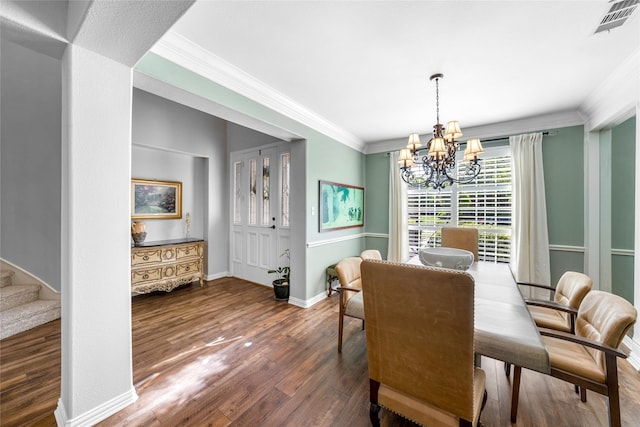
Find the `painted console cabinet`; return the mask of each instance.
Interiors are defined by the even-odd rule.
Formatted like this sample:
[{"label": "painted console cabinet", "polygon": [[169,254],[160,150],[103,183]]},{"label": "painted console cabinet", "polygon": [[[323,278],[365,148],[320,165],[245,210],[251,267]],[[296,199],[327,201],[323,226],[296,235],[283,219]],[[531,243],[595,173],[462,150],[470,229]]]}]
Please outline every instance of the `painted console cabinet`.
[{"label": "painted console cabinet", "polygon": [[182,285],[197,281],[203,286],[204,282],[203,265],[204,243],[202,239],[188,238],[190,239],[178,239],[150,242],[145,242],[131,247],[131,291],[134,295],[147,293],[155,291],[164,291],[168,292]]}]

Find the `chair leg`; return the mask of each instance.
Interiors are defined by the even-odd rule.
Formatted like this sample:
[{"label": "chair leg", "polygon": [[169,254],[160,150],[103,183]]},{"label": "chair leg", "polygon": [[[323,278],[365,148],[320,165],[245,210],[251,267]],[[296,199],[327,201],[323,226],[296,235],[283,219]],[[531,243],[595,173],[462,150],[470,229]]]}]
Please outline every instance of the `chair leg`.
[{"label": "chair leg", "polygon": [[339,315],[339,325],[338,348],[338,352],[341,353],[342,347],[343,327],[343,321],[344,317],[341,312]]},{"label": "chair leg", "polygon": [[621,427],[620,403],[619,400],[618,389],[616,388],[615,392],[609,391],[610,394],[608,399],[609,413],[609,421],[610,427]]},{"label": "chair leg", "polygon": [[366,329],[365,328],[365,321],[366,320],[362,319],[362,330]]},{"label": "chair leg", "polygon": [[380,406],[374,403],[371,403],[369,412],[370,418],[371,423],[373,427],[379,427],[380,425],[380,421],[379,416]]},{"label": "chair leg", "polygon": [[514,365],[514,369],[512,387],[511,415],[511,422],[515,424],[517,416],[519,393],[519,389],[521,376],[521,367]]},{"label": "chair leg", "polygon": [[618,378],[617,371],[617,360],[615,356],[609,354],[605,354],[606,373],[607,371],[606,380],[608,395],[609,417],[609,421],[610,427],[621,427],[620,403],[619,398]]},{"label": "chair leg", "polygon": [[505,374],[508,378],[510,376],[511,366],[511,364],[507,362],[504,362],[504,368]]},{"label": "chair leg", "polygon": [[380,383],[370,378],[369,380],[370,386],[370,410],[369,412],[370,416],[370,420],[373,427],[380,427],[380,422],[379,415],[380,407],[378,404],[378,395]]},{"label": "chair leg", "polygon": [[587,391],[584,387],[580,387],[580,397],[582,402],[587,402]]}]

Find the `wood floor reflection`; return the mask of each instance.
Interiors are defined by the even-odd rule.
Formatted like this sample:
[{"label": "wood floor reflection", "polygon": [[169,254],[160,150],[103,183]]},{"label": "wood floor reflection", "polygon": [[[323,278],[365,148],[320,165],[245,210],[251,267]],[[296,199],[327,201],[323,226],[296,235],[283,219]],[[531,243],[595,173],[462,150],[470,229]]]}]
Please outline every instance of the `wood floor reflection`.
[{"label": "wood floor reflection", "polygon": [[[274,301],[272,290],[237,279],[226,278],[208,282],[204,288],[192,284],[173,291],[134,297],[132,301],[133,369],[135,386],[139,400],[97,425],[104,426],[368,426],[368,383],[365,338],[360,321],[346,319],[343,353],[337,354],[337,296],[328,298],[306,310]],[[56,321],[0,341],[0,426],[55,426],[54,410],[60,395],[60,321]],[[589,392],[587,404],[581,402],[571,386],[561,381],[524,370],[517,426],[553,427],[564,426],[596,427],[608,425],[606,399],[594,393]],[[485,426],[509,426],[510,381],[505,375],[500,362],[483,358],[483,367],[487,373],[488,402],[481,419]],[[640,417],[640,376],[627,361],[621,361],[619,369],[623,426],[635,425]],[[411,426],[409,422],[385,411],[382,425]]]}]

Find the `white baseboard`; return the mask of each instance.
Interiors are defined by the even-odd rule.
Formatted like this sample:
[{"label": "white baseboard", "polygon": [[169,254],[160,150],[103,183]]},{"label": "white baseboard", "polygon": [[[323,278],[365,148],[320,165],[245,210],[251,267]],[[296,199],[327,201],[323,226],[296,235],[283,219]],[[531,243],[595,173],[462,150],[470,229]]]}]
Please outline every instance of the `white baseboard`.
[{"label": "white baseboard", "polygon": [[221,272],[210,274],[209,274],[205,277],[205,281],[208,281],[226,277],[230,277],[230,273],[227,271],[223,272]]},{"label": "white baseboard", "polygon": [[136,401],[138,397],[133,384],[130,390],[114,398],[83,414],[70,420],[64,407],[62,399],[59,399],[58,406],[54,412],[56,422],[58,427],[90,427],[118,412],[122,409]]},{"label": "white baseboard", "polygon": [[627,359],[630,363],[636,370],[640,372],[640,343],[637,339],[633,339],[626,335],[623,340],[622,344],[627,347],[630,351]]},{"label": "white baseboard", "polygon": [[323,291],[322,293],[318,294],[310,299],[304,300],[298,298],[292,297],[289,298],[289,304],[297,306],[303,308],[308,308],[326,298],[327,298],[327,294]]}]

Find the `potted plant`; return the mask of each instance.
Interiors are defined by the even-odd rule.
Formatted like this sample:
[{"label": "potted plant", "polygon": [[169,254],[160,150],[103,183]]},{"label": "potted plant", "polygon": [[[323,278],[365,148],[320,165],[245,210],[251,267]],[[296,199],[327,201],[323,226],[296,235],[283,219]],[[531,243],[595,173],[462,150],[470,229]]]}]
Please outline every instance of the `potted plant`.
[{"label": "potted plant", "polygon": [[[288,301],[289,297],[290,290],[289,279],[290,271],[290,267],[288,266],[281,266],[276,269],[272,270],[268,270],[268,274],[276,274],[278,278],[272,281],[274,292],[274,296],[275,300],[280,301]],[[289,249],[285,249],[283,253],[279,256],[281,257],[286,256],[288,265],[290,260],[290,254]]]}]

